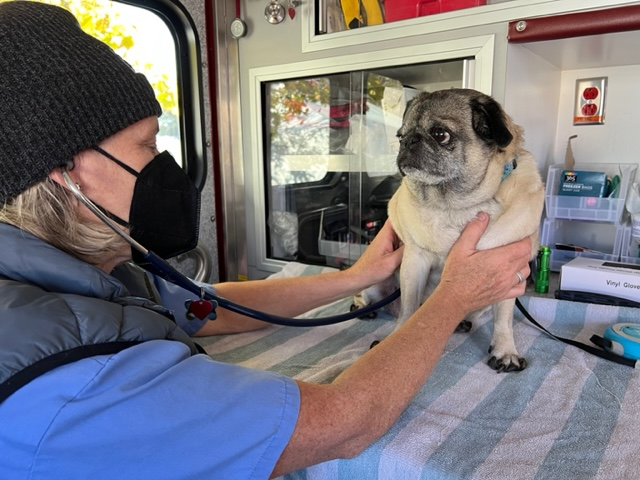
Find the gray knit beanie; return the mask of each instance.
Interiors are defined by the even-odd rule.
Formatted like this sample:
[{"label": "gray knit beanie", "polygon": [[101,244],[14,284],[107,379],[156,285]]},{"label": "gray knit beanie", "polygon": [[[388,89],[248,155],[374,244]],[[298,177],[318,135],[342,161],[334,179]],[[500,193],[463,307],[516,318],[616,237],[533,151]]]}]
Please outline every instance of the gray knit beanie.
[{"label": "gray knit beanie", "polygon": [[67,163],[76,154],[97,144],[106,138],[146,117],[161,115],[162,110],[147,79],[139,74],[107,45],[82,31],[74,16],[62,8],[29,1],[0,2],[0,207],[30,186],[43,179],[54,169]]}]

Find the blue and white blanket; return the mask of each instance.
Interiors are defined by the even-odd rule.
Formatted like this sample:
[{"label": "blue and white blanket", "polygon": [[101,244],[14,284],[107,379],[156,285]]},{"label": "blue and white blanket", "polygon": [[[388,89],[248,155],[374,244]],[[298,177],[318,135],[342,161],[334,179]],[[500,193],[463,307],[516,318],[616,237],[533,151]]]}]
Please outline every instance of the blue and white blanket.
[{"label": "blue and white blanket", "polygon": [[[516,345],[530,365],[521,373],[498,374],[486,365],[492,329],[491,313],[484,314],[469,333],[455,333],[448,342],[445,352],[429,379],[391,429],[357,458],[327,462],[284,476],[286,480],[459,479],[492,479],[507,480],[540,479],[640,479],[640,372],[596,357],[549,337],[530,323],[517,310],[514,321]],[[330,382],[368,349],[372,341],[382,339],[395,328],[394,318],[381,311],[375,320],[353,320],[332,326],[299,328],[273,326],[257,332],[208,338],[202,343],[214,359],[283,373],[294,378],[316,383]],[[607,325],[618,322],[640,322],[639,309],[602,306],[526,296],[520,300],[538,322],[557,335],[588,343],[592,334],[602,335]],[[325,316],[348,311],[350,300],[346,299],[310,312],[308,316]],[[294,276],[317,273],[320,268],[291,263],[280,275]]]}]

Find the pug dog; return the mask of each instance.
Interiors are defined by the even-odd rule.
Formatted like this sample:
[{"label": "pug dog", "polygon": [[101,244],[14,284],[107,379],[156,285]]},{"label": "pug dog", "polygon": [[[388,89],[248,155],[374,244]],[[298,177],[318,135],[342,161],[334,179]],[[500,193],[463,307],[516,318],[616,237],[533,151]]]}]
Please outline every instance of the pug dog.
[{"label": "pug dog", "polygon": [[[482,211],[490,215],[489,225],[476,246],[480,250],[501,246],[530,236],[534,257],[539,247],[538,232],[544,201],[544,186],[535,160],[529,152],[523,149],[523,129],[516,125],[492,97],[471,89],[449,89],[421,93],[407,104],[398,136],[401,142],[396,164],[403,181],[388,203],[388,216],[397,234],[405,246],[398,277],[401,291],[398,325],[402,324],[430,294],[438,283],[445,260],[453,244],[469,221]],[[514,342],[512,324],[515,298],[493,304],[494,326],[488,365],[498,372],[522,371],[526,366],[526,360],[519,356]],[[355,297],[354,306],[358,308],[378,300],[389,291],[389,284],[371,287]],[[462,329],[468,331],[473,320],[483,311],[473,314],[461,324]]]}]

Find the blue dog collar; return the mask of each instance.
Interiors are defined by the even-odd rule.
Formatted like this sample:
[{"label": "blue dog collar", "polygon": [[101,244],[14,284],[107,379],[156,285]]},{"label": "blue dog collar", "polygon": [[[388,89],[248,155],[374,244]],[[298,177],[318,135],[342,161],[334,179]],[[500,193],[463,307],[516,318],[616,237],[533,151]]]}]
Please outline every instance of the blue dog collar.
[{"label": "blue dog collar", "polygon": [[512,161],[504,165],[503,170],[501,181],[504,181],[507,176],[514,170],[517,168],[517,162],[518,156],[516,155]]}]

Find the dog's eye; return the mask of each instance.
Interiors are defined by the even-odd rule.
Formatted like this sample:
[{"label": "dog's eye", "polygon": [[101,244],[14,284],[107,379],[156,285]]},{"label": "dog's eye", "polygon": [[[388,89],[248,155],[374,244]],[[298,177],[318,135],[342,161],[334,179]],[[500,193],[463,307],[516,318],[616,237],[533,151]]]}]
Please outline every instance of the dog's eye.
[{"label": "dog's eye", "polygon": [[444,145],[448,144],[451,138],[449,132],[441,128],[435,128],[431,131],[431,135],[439,144]]}]

